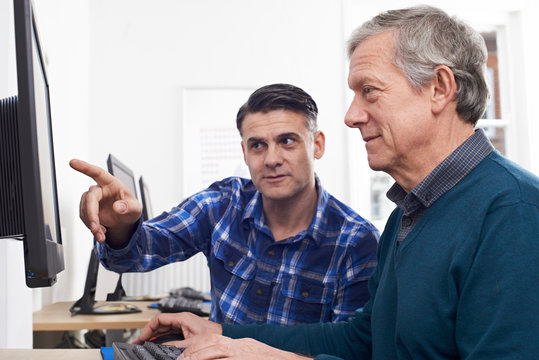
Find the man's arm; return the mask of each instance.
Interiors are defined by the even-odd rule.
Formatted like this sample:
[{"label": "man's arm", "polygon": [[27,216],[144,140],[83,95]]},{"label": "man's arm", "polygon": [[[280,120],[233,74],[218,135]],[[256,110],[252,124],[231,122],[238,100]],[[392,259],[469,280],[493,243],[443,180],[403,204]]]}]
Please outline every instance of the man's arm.
[{"label": "man's arm", "polygon": [[356,316],[345,322],[333,323],[318,323],[289,326],[283,326],[271,324],[260,324],[240,325],[222,324],[222,331],[224,336],[235,338],[249,337],[279,349],[309,356],[318,356],[323,354],[346,358],[369,359],[371,355],[370,334],[370,301],[362,311],[358,311]]},{"label": "man's arm", "polygon": [[135,225],[142,213],[142,206],[131,191],[122,182],[100,167],[87,163],[81,160],[74,159],[70,161],[70,166],[74,169],[94,179],[96,185],[90,187],[89,190],[82,195],[80,203],[80,218],[86,226],[92,233],[97,241],[102,243],[106,239],[110,246],[114,248],[121,248],[128,242],[135,229]]},{"label": "man's arm", "polygon": [[468,359],[500,359],[512,358],[527,359],[536,358],[539,353],[539,343],[535,337],[539,332],[539,213],[538,204],[521,204],[502,206],[490,212],[483,223],[480,243],[474,256],[474,260],[466,276],[466,280],[460,297],[455,330],[458,349],[462,357]]},{"label": "man's arm", "polygon": [[181,334],[186,339],[181,341],[170,341],[165,344],[186,348],[183,355],[179,358],[192,357],[200,360],[207,359],[224,358],[247,359],[278,359],[299,360],[308,358],[274,348],[249,338],[237,339],[232,339],[227,337],[221,336],[222,330],[221,325],[201,318],[191,313],[179,313],[175,314],[160,314],[154,317],[143,329],[140,334],[132,343],[141,344],[154,337],[158,337],[170,334]]},{"label": "man's arm", "polygon": [[376,254],[378,243],[378,232],[367,230],[354,235],[360,237],[358,244],[349,250],[341,271],[336,295],[332,307],[332,322],[345,321],[350,317],[355,315],[356,310],[362,308],[370,298],[368,286],[368,280],[373,273],[377,263]]}]

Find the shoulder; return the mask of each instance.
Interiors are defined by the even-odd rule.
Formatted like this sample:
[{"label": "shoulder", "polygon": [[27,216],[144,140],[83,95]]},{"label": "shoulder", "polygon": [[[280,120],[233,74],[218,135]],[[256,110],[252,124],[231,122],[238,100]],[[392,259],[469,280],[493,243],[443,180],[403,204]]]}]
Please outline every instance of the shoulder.
[{"label": "shoulder", "polygon": [[491,206],[502,206],[513,205],[519,203],[532,205],[536,207],[539,205],[539,178],[533,174],[512,161],[502,156],[495,150],[470,174],[470,179],[476,183],[476,191],[491,198]]},{"label": "shoulder", "polygon": [[342,235],[346,236],[346,242],[353,244],[358,244],[368,242],[377,243],[379,236],[379,231],[372,223],[360,215],[350,207],[326,192],[327,196],[327,202],[323,213],[322,230],[332,234],[337,231]]},{"label": "shoulder", "polygon": [[213,182],[209,187],[193,195],[192,198],[196,199],[200,201],[207,199],[216,200],[233,200],[238,201],[243,198],[252,198],[257,191],[257,190],[251,180],[239,177],[228,177],[221,180]]}]

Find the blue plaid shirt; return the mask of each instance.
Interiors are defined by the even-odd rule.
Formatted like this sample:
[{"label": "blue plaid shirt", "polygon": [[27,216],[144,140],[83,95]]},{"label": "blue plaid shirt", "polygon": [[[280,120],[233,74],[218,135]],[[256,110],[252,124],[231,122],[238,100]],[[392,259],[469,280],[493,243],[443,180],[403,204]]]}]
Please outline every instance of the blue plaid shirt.
[{"label": "blue plaid shirt", "polygon": [[379,234],[374,226],[325,191],[317,178],[318,203],[315,215],[309,227],[292,237],[276,242],[264,218],[261,195],[250,180],[232,177],[215,183],[205,190],[192,196],[170,211],[143,223],[139,221],[138,228],[125,248],[116,251],[105,244],[98,245],[98,256],[105,267],[117,272],[135,272],[148,271],[173,262],[185,260],[199,252],[206,256],[210,270],[212,305],[210,319],[217,322],[238,324],[247,323],[270,323],[286,325],[344,320],[353,315],[355,310],[362,307],[369,297],[367,284],[376,264],[376,251]]}]

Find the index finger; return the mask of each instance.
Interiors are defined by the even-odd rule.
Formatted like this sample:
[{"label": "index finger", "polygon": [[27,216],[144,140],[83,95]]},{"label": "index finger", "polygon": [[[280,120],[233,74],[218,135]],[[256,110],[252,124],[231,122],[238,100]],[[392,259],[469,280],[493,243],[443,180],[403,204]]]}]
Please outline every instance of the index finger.
[{"label": "index finger", "polygon": [[72,159],[69,163],[71,167],[75,170],[84,174],[92,178],[99,185],[105,185],[111,182],[115,179],[110,173],[99,167],[78,159]]},{"label": "index finger", "polygon": [[145,326],[137,338],[132,342],[135,344],[141,344],[154,336],[157,336],[169,333],[172,327],[174,314],[158,314],[151,319],[149,323]]}]

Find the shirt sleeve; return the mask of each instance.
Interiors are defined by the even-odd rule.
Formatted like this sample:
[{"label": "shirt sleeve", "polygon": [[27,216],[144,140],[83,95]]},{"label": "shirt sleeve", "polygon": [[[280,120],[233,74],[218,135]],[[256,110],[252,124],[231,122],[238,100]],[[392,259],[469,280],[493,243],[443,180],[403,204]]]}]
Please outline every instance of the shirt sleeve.
[{"label": "shirt sleeve", "polygon": [[219,217],[215,214],[219,211],[220,193],[207,191],[196,194],[168,212],[164,212],[159,216],[146,222],[138,221],[137,227],[128,244],[123,249],[113,249],[106,242],[101,244],[96,243],[98,257],[107,269],[118,272],[145,272],[173,262],[185,260],[199,252],[207,253],[210,247],[211,237],[211,231],[213,227],[212,220]]},{"label": "shirt sleeve", "polygon": [[341,273],[336,296],[332,308],[332,322],[344,321],[353,316],[358,308],[361,309],[369,299],[368,281],[376,266],[376,253],[378,242],[378,232],[374,227],[370,228],[361,226],[356,234],[350,235],[359,237],[358,245],[350,249]]}]

